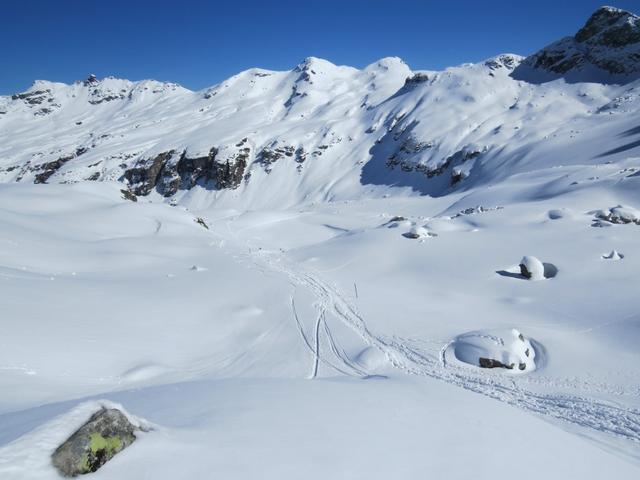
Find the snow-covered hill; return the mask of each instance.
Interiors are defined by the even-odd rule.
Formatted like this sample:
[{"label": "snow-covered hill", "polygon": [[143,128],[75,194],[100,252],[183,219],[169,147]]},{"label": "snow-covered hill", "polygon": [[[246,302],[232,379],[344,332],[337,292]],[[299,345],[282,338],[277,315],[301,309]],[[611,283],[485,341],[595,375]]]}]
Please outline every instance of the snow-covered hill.
[{"label": "snow-covered hill", "polygon": [[288,73],[253,69],[197,93],[169,83],[90,78],[68,85],[39,81],[25,93],[0,98],[0,479],[58,479],[50,454],[96,410],[113,402],[151,428],[90,477],[111,479],[254,478],[497,478],[637,478],[640,472],[640,301],[637,276],[640,269],[640,103],[638,16],[603,6],[578,33],[526,58],[508,54],[438,72],[413,71],[398,58],[385,58],[359,71],[310,57]]}]

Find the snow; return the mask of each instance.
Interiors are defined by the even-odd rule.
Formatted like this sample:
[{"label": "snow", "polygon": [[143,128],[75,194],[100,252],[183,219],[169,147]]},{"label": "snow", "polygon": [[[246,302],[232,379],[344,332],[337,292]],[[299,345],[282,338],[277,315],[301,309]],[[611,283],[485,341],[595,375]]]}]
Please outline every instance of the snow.
[{"label": "snow", "polygon": [[620,260],[624,258],[624,255],[618,252],[615,249],[610,252],[606,254],[602,255],[602,258],[615,261]]},{"label": "snow", "polygon": [[[505,205],[458,216],[463,197],[437,198],[406,196],[301,205],[294,210],[237,212],[215,208],[196,211],[165,203],[123,200],[118,184],[92,182],[67,185],[0,185],[2,244],[0,280],[5,301],[0,375],[6,388],[0,398],[0,470],[2,478],[55,478],[48,458],[55,444],[78,424],[55,419],[76,412],[87,401],[113,401],[154,427],[95,474],[97,478],[173,478],[180,472],[197,478],[210,471],[236,478],[285,477],[314,464],[312,478],[360,473],[370,478],[412,477],[426,470],[457,478],[494,476],[496,464],[521,469],[523,478],[569,472],[597,479],[613,468],[623,478],[634,478],[640,466],[637,443],[639,382],[635,282],[639,256],[629,255],[612,270],[598,260],[614,229],[616,246],[627,253],[637,250],[635,227],[602,230],[590,228],[592,206],[617,198],[629,200],[624,186],[591,189],[511,204],[514,190],[479,191],[465,198],[466,205]],[[556,258],[564,274],[546,282],[522,282],[494,273],[507,261],[535,248],[542,258]],[[422,245],[399,236],[405,227],[389,228],[390,212],[401,212],[408,223],[428,221],[436,236]],[[466,363],[467,345],[508,362],[526,362],[526,370],[482,369]],[[561,220],[549,220],[547,211],[558,209],[576,213]],[[469,461],[451,464],[452,451]],[[474,228],[449,228],[473,220]],[[208,231],[194,221],[199,216],[209,224]]]},{"label": "snow", "polygon": [[[302,471],[307,478],[492,478],[516,471],[518,478],[637,478],[640,473],[640,323],[638,294],[640,181],[638,80],[624,85],[554,81],[534,85],[511,77],[522,57],[505,55],[436,72],[413,72],[400,58],[384,58],[360,70],[309,57],[289,72],[250,69],[204,91],[191,92],[175,84],[110,78],[66,84],[37,81],[23,100],[0,97],[0,181],[0,479],[57,478],[49,459],[51,452],[95,410],[112,401],[150,431],[94,474],[94,478],[298,478]],[[124,171],[164,151],[196,157],[217,149],[220,161],[232,160],[240,143],[249,150],[247,167],[236,189],[203,183],[165,199],[158,190],[133,202],[123,198]],[[292,154],[265,165],[259,154],[266,148],[308,152],[303,162]],[[43,184],[32,184],[42,164],[69,157]],[[480,368],[480,357],[497,360],[514,368]],[[522,257],[537,281],[523,281],[518,262]]]}]

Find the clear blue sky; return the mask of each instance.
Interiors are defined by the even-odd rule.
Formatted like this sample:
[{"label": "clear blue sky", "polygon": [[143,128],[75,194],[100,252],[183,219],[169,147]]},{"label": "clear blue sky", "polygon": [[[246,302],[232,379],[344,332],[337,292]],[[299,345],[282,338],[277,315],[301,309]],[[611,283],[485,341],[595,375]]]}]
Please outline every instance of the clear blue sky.
[{"label": "clear blue sky", "polygon": [[[111,75],[137,80],[147,78],[177,82],[188,88],[197,89],[212,85],[240,71],[254,66],[279,70],[290,69],[307,56],[322,57],[335,63],[362,67],[384,56],[400,56],[414,69],[437,69],[465,62],[473,62],[504,52],[528,54],[556,39],[575,32],[602,2],[587,0],[490,1],[346,0],[182,1],[108,0],[3,0],[0,12],[0,95],[25,90],[36,78],[70,83],[93,72],[99,77]],[[621,0],[611,4],[639,13],[640,1]]]}]

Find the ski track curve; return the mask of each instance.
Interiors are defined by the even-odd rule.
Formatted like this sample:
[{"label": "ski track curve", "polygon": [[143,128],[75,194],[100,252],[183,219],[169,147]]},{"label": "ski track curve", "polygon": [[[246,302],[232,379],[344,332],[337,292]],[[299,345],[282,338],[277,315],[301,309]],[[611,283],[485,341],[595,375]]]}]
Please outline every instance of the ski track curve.
[{"label": "ski track curve", "polygon": [[[365,343],[382,351],[393,366],[409,374],[434,378],[492,398],[524,410],[582,427],[640,443],[640,410],[629,409],[600,401],[579,396],[563,394],[542,394],[522,389],[514,380],[480,375],[446,363],[441,354],[434,356],[422,353],[398,337],[377,336],[371,332],[353,304],[338,289],[317,275],[290,262],[281,254],[260,249],[256,250],[249,248],[248,260],[256,266],[278,272],[288,277],[292,284],[309,289],[317,299],[319,309],[330,313],[358,334]],[[349,368],[353,366],[344,353],[339,355],[332,347],[331,349]],[[319,321],[316,325],[316,333],[319,328]]]}]

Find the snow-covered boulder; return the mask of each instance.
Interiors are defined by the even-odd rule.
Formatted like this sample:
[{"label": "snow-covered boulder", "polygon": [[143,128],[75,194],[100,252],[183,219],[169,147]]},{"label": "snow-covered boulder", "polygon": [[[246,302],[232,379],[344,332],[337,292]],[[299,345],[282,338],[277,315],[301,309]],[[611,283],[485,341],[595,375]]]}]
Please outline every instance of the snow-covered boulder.
[{"label": "snow-covered boulder", "polygon": [[545,278],[545,268],[543,263],[537,258],[533,256],[524,256],[519,264],[521,275],[531,280],[541,280]]},{"label": "snow-covered boulder", "polygon": [[410,230],[402,235],[406,238],[415,239],[423,239],[437,236],[437,234],[430,232],[422,226],[418,226],[414,225]]},{"label": "snow-covered boulder", "polygon": [[607,210],[597,210],[593,212],[589,212],[594,214],[595,218],[593,225],[596,226],[602,226],[603,221],[615,224],[625,224],[634,223],[640,226],[640,211],[631,207],[618,205]]},{"label": "snow-covered boulder", "polygon": [[461,363],[487,369],[500,368],[519,373],[524,372],[530,372],[536,369],[536,351],[530,340],[523,335],[520,331],[515,329],[511,329],[471,332],[458,336],[448,345],[444,352],[444,362],[457,364]]}]

